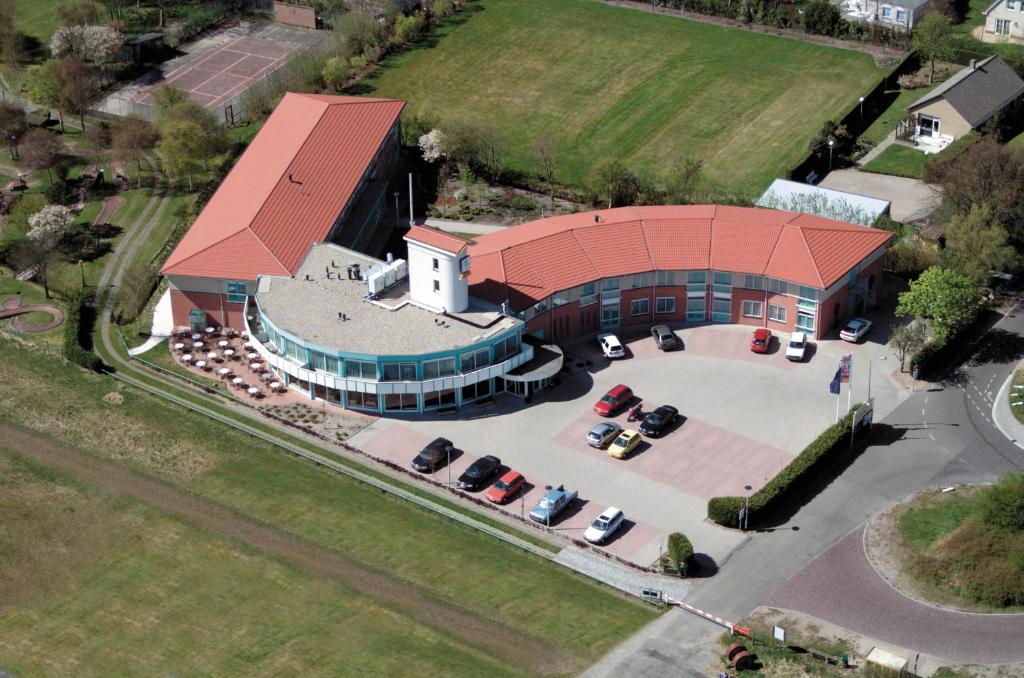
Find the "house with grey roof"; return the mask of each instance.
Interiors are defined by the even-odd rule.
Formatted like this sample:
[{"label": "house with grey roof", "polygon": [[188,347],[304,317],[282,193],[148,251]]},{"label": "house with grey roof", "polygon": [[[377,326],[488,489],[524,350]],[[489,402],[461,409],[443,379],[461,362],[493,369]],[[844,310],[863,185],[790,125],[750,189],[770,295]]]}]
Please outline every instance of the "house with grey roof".
[{"label": "house with grey roof", "polygon": [[1024,95],[1024,82],[1008,64],[996,55],[977,62],[972,60],[970,65],[907,107],[908,118],[898,126],[896,138],[935,151],[940,150],[956,139],[983,125],[998,114],[1016,105]]},{"label": "house with grey roof", "polygon": [[931,0],[841,0],[841,7],[845,17],[849,20],[858,20],[873,23],[893,29],[903,31],[910,31],[923,16]]}]

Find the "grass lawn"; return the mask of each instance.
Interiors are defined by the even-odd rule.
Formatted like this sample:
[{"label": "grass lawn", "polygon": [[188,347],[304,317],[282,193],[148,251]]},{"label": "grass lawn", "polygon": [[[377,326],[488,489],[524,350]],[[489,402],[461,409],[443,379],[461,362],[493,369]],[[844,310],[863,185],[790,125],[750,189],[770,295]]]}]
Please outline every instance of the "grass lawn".
[{"label": "grass lawn", "polygon": [[14,0],[15,22],[17,30],[38,39],[45,47],[58,24],[55,9],[66,0]]},{"label": "grass lawn", "polygon": [[1011,387],[1009,390],[1008,396],[1011,405],[1011,409],[1019,422],[1024,423],[1024,405],[1020,406],[1014,406],[1013,402],[1020,402],[1024,403],[1024,377],[1024,369],[1020,369],[1015,372]]},{"label": "grass lawn", "polygon": [[534,171],[531,144],[544,134],[558,142],[556,177],[562,183],[579,184],[596,161],[616,157],[635,170],[661,171],[685,156],[701,157],[709,185],[717,190],[756,194],[803,159],[808,141],[828,118],[839,118],[884,75],[867,54],[609,6],[590,0],[518,0],[514,2],[483,0],[468,5],[453,21],[426,39],[434,47],[409,50],[390,58],[368,78],[355,85],[353,92],[409,100],[406,116],[422,112],[442,122],[465,120],[498,128],[506,138],[504,162],[514,169]]},{"label": "grass lawn", "polygon": [[929,156],[922,152],[909,147],[897,144],[893,144],[883,150],[881,154],[865,165],[862,169],[868,172],[920,179]]},{"label": "grass lawn", "polygon": [[[264,443],[130,389],[123,392],[123,404],[109,405],[102,398],[114,388],[113,382],[0,340],[0,349],[11,358],[0,363],[7,396],[0,401],[0,419],[16,420],[78,448],[158,476],[186,490],[230,506],[238,512],[338,550],[436,598],[539,639],[550,641],[575,658],[581,667],[597,658],[653,616],[651,611],[538,559],[359,484],[295,461]],[[389,653],[393,648],[382,643],[375,651]]]},{"label": "grass lawn", "polygon": [[927,94],[932,89],[928,88],[920,88],[911,90],[901,90],[896,98],[874,123],[865,131],[861,138],[877,144],[884,140],[889,133],[894,132],[899,122],[905,120],[907,116],[906,107]]},{"label": "grass lawn", "polygon": [[313,576],[227,540],[196,529],[137,502],[101,492],[18,457],[0,446],[0,474],[5,480],[0,506],[5,528],[0,537],[0,597],[4,602],[4,614],[0,616],[0,665],[15,675],[340,675],[345,674],[398,675],[413,666],[426,675],[516,675],[520,671],[430,627],[394,613],[363,592],[348,589],[333,580]]}]

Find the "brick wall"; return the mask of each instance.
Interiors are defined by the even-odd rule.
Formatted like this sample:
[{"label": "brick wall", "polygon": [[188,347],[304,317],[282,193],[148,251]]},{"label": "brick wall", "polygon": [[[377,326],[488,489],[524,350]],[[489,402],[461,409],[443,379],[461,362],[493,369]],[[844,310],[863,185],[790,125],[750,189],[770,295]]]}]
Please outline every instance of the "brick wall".
[{"label": "brick wall", "polygon": [[171,299],[173,323],[175,327],[190,327],[190,311],[197,309],[205,311],[207,316],[206,322],[212,326],[232,327],[237,330],[244,328],[244,304],[229,303],[225,295],[214,293],[185,291],[171,289]]}]

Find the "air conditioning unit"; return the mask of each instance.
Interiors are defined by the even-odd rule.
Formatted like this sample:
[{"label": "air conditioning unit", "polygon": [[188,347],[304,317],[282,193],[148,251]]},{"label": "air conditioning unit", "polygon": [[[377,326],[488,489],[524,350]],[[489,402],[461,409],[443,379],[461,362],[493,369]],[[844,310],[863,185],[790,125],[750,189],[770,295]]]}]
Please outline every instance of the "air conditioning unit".
[{"label": "air conditioning unit", "polygon": [[367,277],[368,290],[370,294],[378,294],[386,288],[386,280],[385,275],[382,271],[377,271]]},{"label": "air conditioning unit", "polygon": [[405,279],[408,275],[408,265],[405,259],[398,259],[392,264],[396,272],[396,279],[399,280]]}]

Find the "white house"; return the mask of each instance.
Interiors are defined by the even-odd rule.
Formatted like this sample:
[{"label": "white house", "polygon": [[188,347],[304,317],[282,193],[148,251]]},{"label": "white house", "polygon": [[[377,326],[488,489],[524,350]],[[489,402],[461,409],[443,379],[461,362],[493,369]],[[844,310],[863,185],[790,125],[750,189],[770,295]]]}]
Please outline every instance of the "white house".
[{"label": "white house", "polygon": [[1020,41],[1024,39],[1024,0],[995,0],[983,12],[986,18],[982,38],[988,42],[1000,40]]}]

